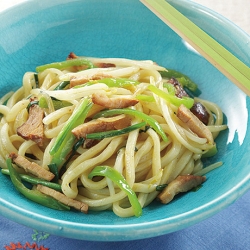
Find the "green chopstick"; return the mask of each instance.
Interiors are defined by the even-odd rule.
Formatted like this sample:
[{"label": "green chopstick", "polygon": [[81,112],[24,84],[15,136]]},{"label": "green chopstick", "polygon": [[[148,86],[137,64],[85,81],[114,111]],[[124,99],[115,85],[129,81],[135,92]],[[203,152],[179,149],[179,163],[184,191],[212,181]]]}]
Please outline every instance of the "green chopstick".
[{"label": "green chopstick", "polygon": [[185,40],[205,58],[230,80],[249,96],[250,96],[250,68],[210,36],[196,25],[190,20],[182,14],[165,0],[139,0],[147,7],[181,37]]}]

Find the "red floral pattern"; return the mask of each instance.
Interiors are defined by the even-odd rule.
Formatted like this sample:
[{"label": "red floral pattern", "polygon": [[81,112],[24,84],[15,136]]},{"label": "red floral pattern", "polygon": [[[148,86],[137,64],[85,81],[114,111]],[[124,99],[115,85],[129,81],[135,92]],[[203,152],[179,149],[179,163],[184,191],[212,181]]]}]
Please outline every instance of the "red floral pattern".
[{"label": "red floral pattern", "polygon": [[33,234],[31,236],[33,243],[27,242],[24,244],[20,243],[22,242],[18,242],[16,243],[12,242],[8,245],[6,245],[4,246],[5,250],[19,250],[23,249],[28,250],[49,250],[49,248],[47,248],[42,245],[37,245],[39,244],[35,242],[41,242],[39,241],[46,240],[50,235],[50,234],[43,232],[35,230],[33,230]]},{"label": "red floral pattern", "polygon": [[31,249],[36,250],[49,250],[49,248],[47,248],[41,245],[42,246],[38,246],[37,243],[33,243],[31,244],[28,242],[27,242],[23,245],[19,242],[15,243],[10,243],[10,245],[9,246],[5,246],[5,249],[8,250],[14,250],[23,249],[27,250]]}]

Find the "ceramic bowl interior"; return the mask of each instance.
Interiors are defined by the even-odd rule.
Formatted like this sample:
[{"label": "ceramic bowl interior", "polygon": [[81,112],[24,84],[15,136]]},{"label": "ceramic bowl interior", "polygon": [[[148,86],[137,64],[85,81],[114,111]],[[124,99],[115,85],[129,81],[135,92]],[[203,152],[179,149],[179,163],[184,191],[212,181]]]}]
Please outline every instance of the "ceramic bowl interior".
[{"label": "ceramic bowl interior", "polygon": [[[75,212],[60,212],[38,205],[27,200],[17,193],[12,186],[8,177],[0,175],[0,213],[16,222],[54,234],[71,238],[99,241],[112,241],[141,239],[165,234],[185,228],[206,219],[229,205],[246,192],[250,188],[249,176],[250,159],[249,154],[250,147],[249,114],[250,102],[248,97],[194,50],[142,4],[138,1],[130,0],[95,0],[91,1],[83,0],[50,0],[36,1],[27,1],[0,14],[0,90],[1,96],[10,90],[14,90],[21,86],[23,74],[27,71],[34,71],[36,66],[50,62],[64,60],[71,51],[79,55],[98,57],[122,57],[134,59],[151,59],[161,65],[178,70],[191,77],[199,86],[202,98],[216,102],[223,110],[229,129],[221,134],[217,140],[219,153],[204,164],[223,160],[223,166],[206,175],[207,180],[198,192],[190,192],[176,199],[168,205],[161,205],[156,202],[143,209],[143,215],[139,218],[119,218],[110,211],[106,211],[99,213],[90,211],[88,215]],[[188,0],[168,1],[247,64],[250,65],[250,38],[244,32],[224,18],[217,14]]]}]

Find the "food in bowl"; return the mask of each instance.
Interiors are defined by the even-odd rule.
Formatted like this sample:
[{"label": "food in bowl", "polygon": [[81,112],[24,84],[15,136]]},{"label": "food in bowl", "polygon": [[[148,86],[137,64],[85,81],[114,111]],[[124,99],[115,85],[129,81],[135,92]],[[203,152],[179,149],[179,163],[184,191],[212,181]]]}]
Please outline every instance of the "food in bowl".
[{"label": "food in bowl", "polygon": [[[205,181],[205,173],[221,165],[221,161],[209,166],[204,166],[202,158],[211,156],[217,153],[215,140],[219,133],[228,128],[223,123],[223,112],[215,103],[192,96],[198,88],[187,76],[173,70],[168,70],[150,60],[134,60],[122,58],[102,58],[80,57],[71,52],[66,61],[37,66],[36,72],[26,72],[23,78],[23,86],[13,93],[9,93],[1,99],[1,161],[2,173],[9,174],[14,185],[26,197],[45,206],[61,210],[68,210],[72,207],[85,213],[90,209],[99,211],[110,209],[119,217],[142,216],[142,209],[156,199],[165,204],[169,203],[179,192],[185,192],[198,187]],[[31,189],[23,185],[23,180],[33,184]]]}]

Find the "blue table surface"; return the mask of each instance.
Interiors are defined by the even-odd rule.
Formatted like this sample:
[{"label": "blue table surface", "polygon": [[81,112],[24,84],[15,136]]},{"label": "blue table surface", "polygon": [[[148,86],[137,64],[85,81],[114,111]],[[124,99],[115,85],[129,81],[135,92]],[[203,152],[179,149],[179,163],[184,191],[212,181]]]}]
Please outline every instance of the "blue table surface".
[{"label": "blue table surface", "polygon": [[99,242],[85,241],[65,238],[38,231],[18,224],[5,218],[0,215],[0,249],[4,249],[8,250],[17,249],[61,250],[82,249],[86,250],[91,249],[91,250],[100,249],[104,250],[109,249],[131,249],[135,250],[139,249],[148,250],[168,249],[201,250],[205,249],[214,250],[220,249],[221,250],[243,250],[250,249],[250,191],[249,191],[228,207],[217,214],[197,224],[183,230],[168,234],[163,236],[134,241],[112,242]]}]

